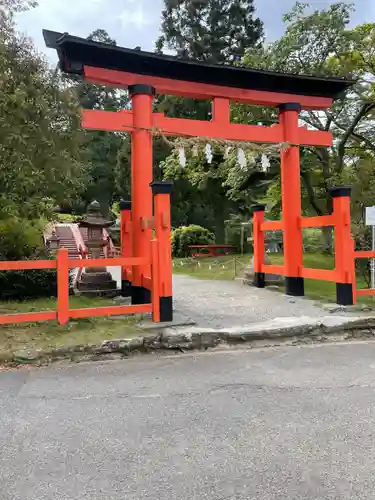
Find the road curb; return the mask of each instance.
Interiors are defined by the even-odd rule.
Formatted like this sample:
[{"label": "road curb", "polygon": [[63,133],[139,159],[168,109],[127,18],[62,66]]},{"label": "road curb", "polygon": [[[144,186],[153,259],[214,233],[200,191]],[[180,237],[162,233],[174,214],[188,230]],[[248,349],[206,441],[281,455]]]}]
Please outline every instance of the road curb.
[{"label": "road curb", "polygon": [[147,353],[167,351],[183,352],[193,350],[215,348],[221,345],[233,345],[246,344],[251,347],[261,341],[268,346],[277,345],[281,342],[287,340],[292,343],[324,342],[334,338],[335,341],[363,338],[370,339],[375,337],[375,317],[371,316],[351,317],[336,316],[330,315],[319,319],[308,317],[300,317],[278,318],[268,321],[245,326],[222,329],[204,328],[197,326],[186,326],[166,328],[152,334],[130,338],[105,340],[99,344],[78,345],[50,350],[42,350],[34,351],[26,350],[14,354],[13,362],[17,364],[34,363],[64,359],[77,359],[81,358],[92,359],[102,358],[112,354],[120,355],[126,357],[136,353]]}]

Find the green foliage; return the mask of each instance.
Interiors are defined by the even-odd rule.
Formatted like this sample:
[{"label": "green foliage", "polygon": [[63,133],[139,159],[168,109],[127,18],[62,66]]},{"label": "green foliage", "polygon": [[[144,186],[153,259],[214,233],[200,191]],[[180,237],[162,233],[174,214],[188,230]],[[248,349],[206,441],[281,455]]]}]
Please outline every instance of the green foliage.
[{"label": "green foliage", "polygon": [[322,229],[318,228],[309,228],[303,230],[303,244],[304,252],[313,253],[321,253],[324,249]]},{"label": "green foliage", "polygon": [[[100,203],[103,213],[107,214],[111,205],[120,196],[126,196],[128,191],[123,185],[123,176],[129,177],[129,168],[122,169],[123,165],[119,165],[119,158],[123,149],[130,145],[129,135],[120,133],[97,130],[85,130],[84,146],[87,152],[90,178],[81,195],[86,205],[95,199]],[[87,109],[97,109],[109,111],[118,111],[129,107],[128,92],[107,86],[95,85],[79,81],[75,87],[81,106]],[[105,30],[97,29],[89,35],[87,39],[116,46],[116,41],[110,37]]]},{"label": "green foliage", "polygon": [[82,195],[84,201],[87,204],[94,200],[99,201],[104,214],[107,214],[112,202],[117,198],[116,173],[117,160],[119,152],[123,144],[124,139],[122,135],[104,131],[88,131],[86,134],[86,144],[90,166],[90,179]]},{"label": "green foliage", "polygon": [[165,0],[162,15],[162,35],[157,42],[156,47],[160,53],[164,47],[174,51],[179,58],[187,58],[214,63],[233,63],[240,60],[247,48],[253,46],[262,39],[263,31],[263,26],[259,18],[255,18],[254,0],[207,0],[203,1],[179,0]]},{"label": "green foliage", "polygon": [[[114,172],[115,174],[115,186],[118,197],[126,200],[131,198],[131,140],[130,135],[124,135],[121,146],[118,151],[117,156],[117,160]],[[161,180],[162,178],[160,167],[161,162],[164,161],[168,154],[170,147],[166,145],[162,138],[156,136],[153,140],[153,180]]]},{"label": "green foliage", "polygon": [[32,221],[14,216],[0,220],[0,260],[21,260],[25,258],[30,258],[44,247],[43,233],[44,223],[38,220]]},{"label": "green foliage", "polygon": [[[57,280],[56,271],[52,269],[42,269],[38,270],[10,271],[0,271],[0,300],[20,300],[33,299],[43,297],[55,297],[57,293]],[[52,257],[42,253],[33,255],[33,259],[48,259]]]},{"label": "green foliage", "polygon": [[[230,158],[224,158],[223,150],[213,150],[212,162],[208,163],[202,149],[196,157],[191,151],[185,150],[187,162],[185,168],[180,165],[177,151],[172,152],[166,160],[161,165],[165,178],[177,180],[176,187],[181,189],[181,185],[186,189],[186,193],[179,202],[184,205],[188,218],[179,222],[192,223],[199,223],[192,216],[196,209],[201,203],[207,212],[206,219],[203,223],[206,227],[214,229],[218,240],[224,240],[224,221],[229,219],[234,214],[248,217],[250,205],[258,201],[259,197],[264,196],[270,181],[278,168],[278,164],[272,165],[269,173],[262,172],[259,160],[251,162],[249,158],[247,168],[240,167],[236,158],[233,154]],[[178,194],[174,193],[173,204],[177,198]],[[189,211],[189,204],[194,211]]]},{"label": "green foliage", "polygon": [[122,144],[117,153],[116,163],[114,171],[115,173],[115,188],[117,193],[119,194],[119,198],[127,199],[131,199],[131,144],[130,135],[124,137]]},{"label": "green foliage", "polygon": [[81,218],[81,216],[76,215],[68,213],[57,213],[56,216],[57,222],[62,223],[74,223],[78,222]]},{"label": "green foliage", "polygon": [[[332,212],[332,202],[328,192],[330,186],[344,184],[349,177],[362,192],[367,187],[360,183],[362,165],[365,158],[371,157],[373,163],[375,152],[375,144],[373,132],[373,123],[375,108],[375,87],[374,82],[375,68],[374,57],[375,24],[367,24],[351,30],[349,24],[353,7],[343,2],[339,2],[322,9],[310,9],[306,5],[297,3],[294,9],[283,18],[287,24],[285,34],[278,40],[254,51],[250,49],[243,61],[248,67],[300,74],[308,74],[316,76],[336,76],[359,79],[350,91],[335,102],[331,109],[317,112],[303,111],[299,117],[309,129],[332,132],[334,139],[332,148],[301,148],[302,207],[305,215],[321,215]],[[267,197],[276,210],[280,203],[280,189],[276,186],[268,189]],[[245,106],[241,116],[247,115],[248,121],[259,115],[259,110]],[[272,122],[276,117],[265,110],[264,115]],[[279,178],[275,177],[275,183],[279,185]]]},{"label": "green foliage", "polygon": [[[41,221],[31,221],[14,217],[8,219],[0,220],[0,260],[4,261],[46,259],[52,258],[50,254],[44,249],[43,234],[44,223]],[[56,296],[57,287],[56,274],[56,270],[44,269],[39,270],[11,271],[0,271],[0,300],[22,300],[31,298]]]},{"label": "green foliage", "polygon": [[307,4],[297,2],[294,8],[283,19],[286,24],[285,34],[278,40],[256,50],[249,50],[245,57],[245,64],[255,68],[265,69],[298,74],[310,74],[316,76],[348,76],[348,69],[344,66],[335,64],[336,59],[344,56],[349,47],[349,40],[347,30],[352,10],[351,6],[343,2],[339,2],[322,9],[311,10]]},{"label": "green foliage", "polygon": [[225,243],[232,245],[235,249],[235,253],[248,253],[252,251],[252,243],[246,240],[251,237],[252,228],[248,225],[244,225],[243,223],[249,222],[249,217],[246,218],[236,215],[230,218],[226,223],[226,227],[225,231],[226,235],[225,239]]},{"label": "green foliage", "polygon": [[[233,63],[241,59],[249,47],[257,46],[262,39],[263,30],[262,23],[255,17],[253,1],[225,0],[191,1],[190,0],[176,1],[165,0],[165,7],[162,14],[162,34],[157,43],[157,49],[160,53],[165,47],[173,51],[178,57],[213,63]],[[203,224],[215,231],[217,238],[224,240],[224,222],[231,214],[244,211],[248,201],[245,196],[239,195],[235,187],[244,176],[242,172],[234,172],[231,165],[223,161],[222,154],[215,155],[210,166],[202,155],[195,159],[189,158],[187,167],[182,171],[176,154],[172,153],[166,158],[166,151],[160,167],[164,178],[171,178],[175,180],[172,202],[172,216],[174,225],[194,223]],[[168,116],[202,120],[210,120],[212,115],[210,101],[172,96],[158,96],[155,108]]]},{"label": "green foliage", "polygon": [[[352,223],[351,227],[352,231],[352,235],[355,241],[356,249],[361,250],[372,250],[372,231],[371,227],[365,225],[365,206],[374,206],[375,192],[374,159],[370,156],[359,160],[357,164],[353,165],[351,169],[346,169],[346,176],[344,180],[352,186],[351,207]],[[367,259],[356,259],[356,267],[359,274],[369,286],[371,281],[370,270],[370,261]]]},{"label": "green foliage", "polygon": [[[54,204],[74,199],[86,180],[86,167],[85,154],[82,148],[83,133],[80,126],[80,115],[75,95],[69,87],[64,86],[58,76],[50,70],[29,39],[17,32],[11,16],[0,17],[0,145],[0,183],[2,187],[0,198],[0,217],[6,217],[10,214],[15,214],[32,219],[50,213]],[[18,7],[22,7],[21,2],[17,2]]]},{"label": "green foliage", "polygon": [[38,4],[38,2],[34,0],[2,0],[0,7],[0,10],[3,10],[10,13],[20,12],[26,10],[36,7]]},{"label": "green foliage", "polygon": [[120,218],[120,206],[119,202],[114,202],[111,207],[111,208],[110,212],[112,217],[116,220]]},{"label": "green foliage", "polygon": [[175,257],[187,257],[191,254],[191,250],[189,248],[190,245],[207,244],[211,244],[215,243],[215,237],[214,233],[203,227],[196,225],[190,225],[177,228],[173,231],[171,235],[172,255]]}]

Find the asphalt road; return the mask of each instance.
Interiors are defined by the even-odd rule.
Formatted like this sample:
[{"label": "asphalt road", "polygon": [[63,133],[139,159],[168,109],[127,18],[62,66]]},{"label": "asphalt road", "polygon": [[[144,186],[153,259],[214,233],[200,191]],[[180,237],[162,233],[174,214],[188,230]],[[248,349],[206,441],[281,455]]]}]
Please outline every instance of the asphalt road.
[{"label": "asphalt road", "polygon": [[138,500],[311,499],[375,499],[375,342],[299,348],[295,347],[245,351],[227,351],[157,358],[142,356],[125,361],[50,367],[45,369],[0,373],[0,500]]}]

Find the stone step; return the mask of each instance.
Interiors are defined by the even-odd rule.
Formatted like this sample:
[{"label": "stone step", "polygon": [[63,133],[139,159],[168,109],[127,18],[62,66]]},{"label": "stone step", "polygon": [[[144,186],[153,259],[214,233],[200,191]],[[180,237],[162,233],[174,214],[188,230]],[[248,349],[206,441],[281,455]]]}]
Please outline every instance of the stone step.
[{"label": "stone step", "polygon": [[106,282],[94,283],[86,281],[79,281],[77,285],[80,292],[89,291],[95,291],[99,288],[101,290],[113,290],[117,289],[117,283],[115,280],[111,280]]},{"label": "stone step", "polygon": [[78,290],[75,295],[82,295],[88,297],[100,297],[113,298],[119,295],[121,291],[122,290],[115,288],[117,289],[109,290]]}]

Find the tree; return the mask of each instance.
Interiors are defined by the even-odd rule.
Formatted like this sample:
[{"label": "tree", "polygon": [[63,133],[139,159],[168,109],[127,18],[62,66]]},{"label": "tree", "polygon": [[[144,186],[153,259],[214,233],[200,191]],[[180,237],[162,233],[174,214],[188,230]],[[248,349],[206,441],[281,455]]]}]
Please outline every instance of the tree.
[{"label": "tree", "polygon": [[[166,0],[162,16],[162,34],[157,43],[157,51],[161,52],[165,47],[174,51],[178,57],[212,63],[224,63],[233,64],[242,58],[247,48],[257,46],[262,42],[263,26],[260,20],[255,18],[253,0],[242,1],[236,0],[210,0],[200,1],[192,0],[174,1]],[[214,156],[212,163],[208,164],[202,155],[188,161],[186,168],[182,171],[176,153],[172,153],[165,162],[161,164],[164,176],[176,179],[172,204],[175,224],[185,224],[194,223],[206,226],[216,230],[219,239],[223,236],[225,219],[243,209],[243,199],[239,197],[228,197],[228,193],[232,186],[233,176],[229,181],[226,169],[221,166],[223,158],[220,154]],[[161,96],[157,102],[157,110],[164,112],[167,116],[206,120],[211,118],[211,106],[208,101],[170,96]]]},{"label": "tree", "polygon": [[32,8],[37,6],[38,2],[35,0],[2,0],[2,2],[0,6],[0,10],[4,11],[2,12],[13,13],[18,12]]},{"label": "tree", "polygon": [[[94,199],[99,201],[103,211],[107,212],[114,201],[121,196],[126,196],[126,193],[117,190],[120,185],[116,180],[119,154],[128,138],[126,134],[102,131],[85,131],[85,146],[87,151],[90,168],[90,180],[82,194],[84,205],[88,204]],[[84,82],[79,82],[76,87],[80,102],[83,108],[90,109],[102,109],[108,111],[119,111],[129,106],[128,92],[106,86],[89,84]],[[89,35],[87,39],[116,46],[116,41],[110,37],[104,29],[97,29]]]},{"label": "tree", "polygon": [[[332,211],[331,199],[328,193],[329,186],[343,183],[354,171],[360,179],[359,172],[363,164],[367,165],[369,156],[373,158],[375,151],[375,140],[372,134],[375,104],[374,81],[374,48],[375,30],[374,25],[363,25],[351,31],[348,27],[352,8],[344,3],[333,4],[325,9],[316,10],[308,14],[306,5],[297,3],[292,12],[284,17],[287,26],[285,34],[277,41],[255,51],[249,51],[244,58],[245,65],[255,68],[321,76],[340,76],[359,79],[352,89],[334,103],[333,107],[325,111],[301,113],[300,119],[309,127],[319,130],[332,132],[335,144],[330,148],[306,148],[301,150],[301,172],[305,205],[305,209],[319,215]],[[252,116],[252,109],[247,112]]]},{"label": "tree", "polygon": [[[240,165],[237,158],[237,153],[232,146],[232,152],[227,158],[222,148],[213,147],[211,162],[208,160],[203,147],[195,148],[185,147],[186,165],[181,167],[179,157],[179,149],[174,150],[162,165],[163,172],[166,178],[178,179],[177,186],[185,191],[182,199],[187,215],[185,224],[190,223],[190,217],[197,217],[196,207],[205,207],[206,215],[202,217],[205,223],[201,224],[215,231],[218,239],[223,238],[224,234],[224,221],[230,219],[232,215],[241,215],[245,220],[249,218],[251,204],[256,201],[255,195],[265,194],[269,181],[274,175],[274,162],[270,161],[270,172],[263,171],[258,153],[247,153],[247,160],[246,165]],[[189,211],[189,203],[195,208],[194,212]],[[199,223],[195,218],[193,223]]]},{"label": "tree", "polygon": [[263,25],[259,18],[255,18],[254,0],[165,0],[162,15],[162,34],[156,45],[159,52],[166,48],[174,51],[178,57],[185,59],[192,59],[212,63],[225,63],[230,64],[240,60],[248,47],[252,47],[262,40],[263,32]]},{"label": "tree", "polygon": [[49,213],[52,206],[65,200],[74,199],[86,177],[86,164],[84,152],[82,148],[83,135],[80,129],[80,118],[77,101],[74,93],[51,71],[32,45],[31,41],[17,32],[12,15],[14,11],[26,5],[21,2],[13,2],[9,0],[5,9],[3,4],[1,20],[0,43],[0,183],[2,187],[0,195],[0,218],[15,214],[27,218],[35,218]]}]

